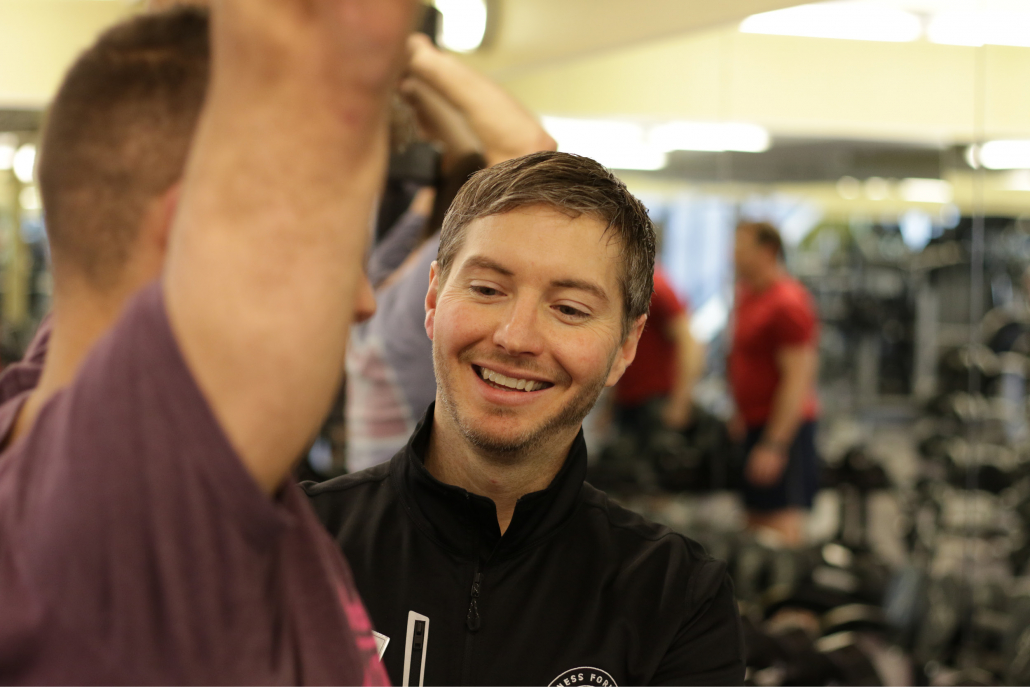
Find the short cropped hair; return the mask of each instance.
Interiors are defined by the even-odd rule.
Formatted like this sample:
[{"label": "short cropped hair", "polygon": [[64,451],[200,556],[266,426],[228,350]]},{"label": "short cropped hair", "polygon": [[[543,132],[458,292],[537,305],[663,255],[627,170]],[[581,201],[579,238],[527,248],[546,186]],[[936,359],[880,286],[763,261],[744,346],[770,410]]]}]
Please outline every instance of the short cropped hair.
[{"label": "short cropped hair", "polygon": [[478,219],[536,205],[548,206],[574,218],[586,214],[606,224],[606,234],[620,242],[622,258],[620,280],[623,302],[623,335],[628,334],[631,325],[639,317],[648,313],[652,294],[656,246],[655,229],[644,205],[628,191],[625,185],[607,169],[590,158],[559,152],[539,152],[504,162],[474,174],[458,193],[443,221],[438,258],[441,283],[445,281],[453,260],[462,247],[469,224]]},{"label": "short cropped hair", "polygon": [[742,222],[738,225],[737,230],[747,230],[752,232],[757,244],[770,250],[779,258],[784,257],[784,250],[782,238],[779,231],[771,224],[767,222]]},{"label": "short cropped hair", "polygon": [[206,9],[178,8],[164,12],[139,15],[108,30],[80,56],[68,72],[47,115],[42,138],[38,171],[49,239],[55,256],[75,266],[95,287],[104,288],[116,284],[129,257],[148,203],[172,187],[182,176],[195,129],[206,94],[210,70],[209,19]]}]

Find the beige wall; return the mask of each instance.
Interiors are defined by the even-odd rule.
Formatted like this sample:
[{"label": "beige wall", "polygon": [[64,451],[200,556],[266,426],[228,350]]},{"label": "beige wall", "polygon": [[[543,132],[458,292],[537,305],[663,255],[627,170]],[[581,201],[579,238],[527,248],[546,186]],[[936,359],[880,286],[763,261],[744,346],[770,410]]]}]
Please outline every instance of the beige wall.
[{"label": "beige wall", "polygon": [[132,3],[118,0],[0,0],[0,107],[41,107],[47,103],[59,84],[66,69],[80,51],[89,45],[99,32],[131,11]]},{"label": "beige wall", "polygon": [[[491,72],[535,110],[548,114],[754,121],[768,126],[774,133],[825,136],[844,136],[931,141],[971,140],[975,134],[977,49],[919,43],[894,44],[738,34],[733,14],[789,4],[789,0],[737,0],[732,3],[707,0],[643,0],[639,3],[593,0],[588,8],[582,0],[515,0],[498,4],[502,30],[493,48],[468,60]],[[132,0],[0,0],[0,106],[43,106],[50,98],[69,63],[101,30],[134,10],[140,2]],[[992,47],[981,50],[987,75],[984,105],[989,136],[1030,136],[1030,49]],[[724,28],[690,32],[686,29],[721,22]],[[664,31],[677,37],[654,39]]]},{"label": "beige wall", "polygon": [[985,107],[988,136],[1030,136],[1030,49],[995,47],[980,49],[937,45],[926,42],[898,44],[740,34],[732,27],[616,51],[527,73],[503,82],[530,107],[543,113],[574,116],[627,116],[676,118],[700,120],[742,120],[764,124],[775,133],[786,134],[937,141],[966,141],[975,139],[978,52],[985,61]]},{"label": "beige wall", "polygon": [[[701,0],[645,0],[627,15],[628,4],[597,0],[592,12],[579,0],[546,13],[551,0],[517,0],[500,9],[511,23],[492,50],[469,60],[492,73],[534,110],[548,114],[591,117],[626,116],[649,119],[741,120],[762,123],[776,134],[894,139],[939,143],[971,141],[976,137],[977,93],[982,92],[987,137],[1030,137],[1030,49],[993,47],[979,49],[918,43],[895,44],[739,34],[734,22],[717,29],[683,33],[688,26],[726,20],[731,11],[673,21],[677,10]],[[101,30],[139,8],[138,0],[0,0],[0,107],[46,105],[71,61]],[[1005,191],[995,182],[987,187],[988,205],[1011,211],[1030,211],[1030,192]],[[854,207],[854,202],[837,199],[832,184],[782,188],[817,196],[835,207]],[[968,208],[973,202],[969,184],[955,179],[955,202]],[[789,4],[788,0],[741,0],[740,8],[761,9]],[[987,76],[981,92],[975,83],[979,58]],[[654,39],[663,29],[681,32],[676,37]],[[603,34],[611,34],[608,45],[630,42],[630,47],[604,47]],[[549,53],[532,41],[557,45]],[[554,33],[570,36],[560,46]],[[533,33],[534,21],[547,26]]]}]

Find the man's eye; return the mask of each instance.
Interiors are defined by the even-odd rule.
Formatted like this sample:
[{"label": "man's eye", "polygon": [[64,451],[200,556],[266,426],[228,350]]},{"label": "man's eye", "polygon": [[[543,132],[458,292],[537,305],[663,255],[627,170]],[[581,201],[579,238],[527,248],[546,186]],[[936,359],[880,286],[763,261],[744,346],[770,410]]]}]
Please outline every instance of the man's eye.
[{"label": "man's eye", "polygon": [[587,313],[567,305],[558,305],[557,309],[561,314],[567,317],[581,319],[587,317]]},{"label": "man's eye", "polygon": [[499,291],[491,287],[485,286],[472,286],[471,288],[473,292],[477,293],[478,295],[485,296],[489,297],[499,295]]}]

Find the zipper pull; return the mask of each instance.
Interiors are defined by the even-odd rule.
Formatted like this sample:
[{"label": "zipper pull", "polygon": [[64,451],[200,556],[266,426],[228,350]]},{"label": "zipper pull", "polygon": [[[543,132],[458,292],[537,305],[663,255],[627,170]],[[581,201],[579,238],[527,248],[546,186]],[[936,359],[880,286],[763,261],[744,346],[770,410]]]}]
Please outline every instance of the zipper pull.
[{"label": "zipper pull", "polygon": [[466,623],[469,631],[474,632],[479,631],[481,624],[477,603],[477,599],[480,594],[481,573],[476,573],[471,591],[471,602],[467,614]]}]

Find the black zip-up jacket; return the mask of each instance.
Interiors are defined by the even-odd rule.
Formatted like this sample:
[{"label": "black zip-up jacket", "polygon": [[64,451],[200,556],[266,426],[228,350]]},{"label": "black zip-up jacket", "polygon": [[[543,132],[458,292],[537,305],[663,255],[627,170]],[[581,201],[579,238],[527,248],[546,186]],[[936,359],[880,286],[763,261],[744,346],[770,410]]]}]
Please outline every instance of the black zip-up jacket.
[{"label": "black zip-up jacket", "polygon": [[605,494],[584,482],[588,460],[581,432],[561,470],[547,489],[519,498],[508,530],[501,537],[493,501],[435,480],[423,466],[434,412],[431,405],[408,445],[388,463],[305,488],[317,513],[341,546],[376,630],[390,639],[382,658],[394,685],[570,685],[742,684],[744,677],[742,629],[725,564],[708,556],[700,545],[615,504]]}]

